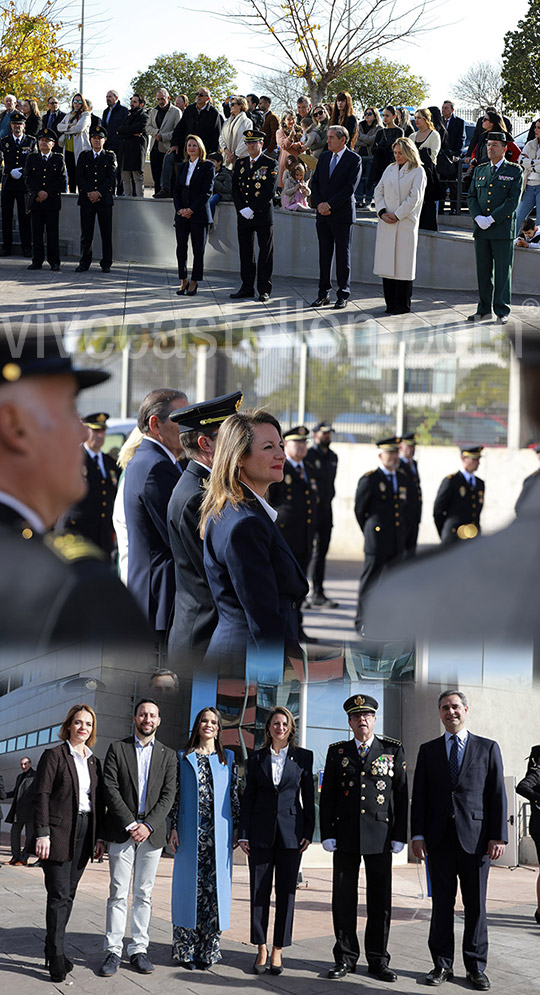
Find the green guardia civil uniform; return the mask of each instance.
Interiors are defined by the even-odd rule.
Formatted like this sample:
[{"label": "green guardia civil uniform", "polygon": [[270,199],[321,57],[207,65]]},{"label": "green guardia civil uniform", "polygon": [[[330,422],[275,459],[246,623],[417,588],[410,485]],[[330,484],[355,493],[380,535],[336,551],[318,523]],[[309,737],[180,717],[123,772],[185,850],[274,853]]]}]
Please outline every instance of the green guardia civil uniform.
[{"label": "green guardia civil uniform", "polygon": [[516,230],[516,210],[521,197],[523,173],[520,166],[504,159],[495,171],[490,162],[480,164],[475,168],[468,196],[468,209],[474,219],[479,215],[486,217],[492,216],[496,221],[484,231],[474,222],[475,252],[479,295],[478,314],[489,314],[493,308],[497,316],[509,315],[511,299],[511,280]]}]

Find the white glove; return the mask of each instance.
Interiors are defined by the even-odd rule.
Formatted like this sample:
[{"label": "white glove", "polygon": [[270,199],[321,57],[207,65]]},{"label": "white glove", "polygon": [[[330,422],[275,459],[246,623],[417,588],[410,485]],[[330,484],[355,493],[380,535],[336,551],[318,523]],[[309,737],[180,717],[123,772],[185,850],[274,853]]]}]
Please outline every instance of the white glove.
[{"label": "white glove", "polygon": [[392,853],[400,853],[404,848],[405,844],[402,842],[395,841],[391,841],[391,849]]},{"label": "white glove", "polygon": [[249,207],[246,207],[239,212],[245,219],[250,220],[254,217],[254,213],[253,209]]},{"label": "white glove", "polygon": [[10,174],[15,180],[19,180],[21,178],[22,174],[22,170],[19,168],[15,168],[11,170],[11,174]]},{"label": "white glove", "polygon": [[475,221],[478,226],[483,230],[488,229],[494,222],[494,217],[480,216],[480,215],[475,217]]},{"label": "white glove", "polygon": [[337,848],[337,844],[336,839],[327,839],[322,842],[323,849],[328,852],[334,852]]}]

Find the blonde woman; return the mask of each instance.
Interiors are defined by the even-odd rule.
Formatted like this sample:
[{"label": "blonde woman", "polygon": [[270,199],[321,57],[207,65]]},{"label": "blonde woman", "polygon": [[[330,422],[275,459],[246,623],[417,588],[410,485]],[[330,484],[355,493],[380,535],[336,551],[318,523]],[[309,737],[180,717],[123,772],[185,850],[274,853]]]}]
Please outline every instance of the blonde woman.
[{"label": "blonde woman", "polygon": [[379,218],[376,240],[374,273],[382,277],[387,314],[396,315],[410,312],[413,281],[415,277],[419,222],[426,183],[425,173],[415,144],[408,138],[398,138],[393,145],[394,163],[387,167],[374,191],[376,210]]},{"label": "blonde woman", "polygon": [[435,127],[430,110],[426,108],[421,108],[415,112],[415,122],[417,129],[413,137],[426,175],[426,187],[423,206],[418,227],[423,230],[438,231],[437,218],[437,202],[442,193],[442,188],[436,170],[437,159],[441,148],[441,137]]},{"label": "blonde woman", "polygon": [[144,436],[136,425],[123,444],[118,454],[117,463],[122,472],[119,481],[113,511],[112,520],[117,542],[117,568],[120,579],[127,587],[128,563],[128,536],[124,505],[124,485],[125,477],[124,470],[139,447]]},{"label": "blonde woman", "polygon": [[220,145],[224,156],[226,167],[232,168],[237,159],[247,156],[247,148],[244,141],[244,132],[253,128],[253,123],[247,114],[248,106],[246,98],[240,95],[232,95],[229,100],[230,116],[225,122],[221,130]]},{"label": "blonde woman", "polygon": [[76,181],[76,163],[81,152],[90,148],[89,132],[91,124],[91,114],[85,99],[79,92],[73,96],[71,111],[57,124],[58,132],[64,136],[60,143],[64,150],[66,168],[68,175],[68,187],[70,193],[75,193],[77,188]]}]

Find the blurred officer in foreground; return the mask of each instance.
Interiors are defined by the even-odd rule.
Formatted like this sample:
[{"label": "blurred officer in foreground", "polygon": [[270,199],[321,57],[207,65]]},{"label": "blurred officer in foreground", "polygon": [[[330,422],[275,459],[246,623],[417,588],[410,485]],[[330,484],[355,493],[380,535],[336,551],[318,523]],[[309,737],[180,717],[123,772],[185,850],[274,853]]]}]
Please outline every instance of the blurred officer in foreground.
[{"label": "blurred officer in foreground", "polygon": [[465,447],[461,449],[462,469],[453,474],[449,474],[441,483],[434,503],[434,521],[443,544],[450,544],[463,539],[476,538],[480,533],[480,520],[484,499],[484,481],[476,475],[482,452],[483,446]]},{"label": "blurred officer in foreground", "polygon": [[110,557],[115,546],[112,517],[118,482],[118,469],[114,460],[107,454],[101,452],[106,435],[108,412],[95,412],[81,419],[89,432],[83,444],[83,474],[87,484],[87,491],[82,500],[70,508],[61,519],[61,526],[73,529],[85,536],[102,549]]},{"label": "blurred officer in foreground", "polygon": [[61,195],[66,189],[67,176],[64,158],[61,154],[51,152],[58,135],[46,127],[37,134],[39,152],[33,152],[28,155],[25,164],[24,177],[28,193],[28,202],[30,206],[32,229],[33,253],[32,262],[28,269],[33,270],[41,269],[45,256],[44,239],[45,231],[47,236],[47,259],[52,271],[58,271],[60,267],[59,224],[59,213],[61,209]]},{"label": "blurred officer in foreground", "polygon": [[333,950],[335,965],[327,976],[337,980],[355,971],[360,949],[357,934],[358,880],[362,858],[365,866],[367,920],[365,934],[365,950],[369,973],[382,981],[395,982],[398,976],[388,966],[390,959],[387,947],[391,915],[392,854],[403,850],[407,837],[408,794],[405,757],[401,743],[393,738],[373,735],[379,703],[369,695],[356,694],[343,703],[354,738],[333,744],[328,749],[320,796],[320,830],[324,849],[333,853],[332,911],[336,943]]},{"label": "blurred officer in foreground", "polygon": [[[540,477],[540,468],[539,468],[524,479],[521,492],[515,504],[515,512],[516,516],[520,516],[521,510],[532,486],[533,487]],[[540,443],[536,443],[532,448],[540,458]]]},{"label": "blurred officer in foreground", "polygon": [[400,461],[400,467],[407,475],[411,485],[410,490],[411,512],[405,540],[405,558],[411,558],[415,556],[420,522],[422,513],[422,492],[418,464],[415,458],[416,444],[416,438],[415,433],[409,433],[401,438],[399,449]]},{"label": "blurred officer in foreground", "polygon": [[323,606],[327,608],[336,608],[340,605],[326,596],[324,592],[324,584],[326,557],[330,542],[333,524],[332,501],[335,495],[335,482],[338,460],[337,454],[330,448],[333,429],[329,423],[319,422],[313,432],[313,445],[306,451],[305,464],[316,479],[319,498],[313,555],[313,571],[312,576],[313,592],[310,603],[314,606]]},{"label": "blurred officer in foreground", "polygon": [[1,200],[2,216],[3,256],[10,256],[12,252],[13,224],[14,205],[17,204],[19,231],[22,245],[23,255],[27,258],[31,256],[31,230],[30,219],[26,213],[24,171],[24,166],[27,156],[36,149],[34,137],[24,135],[25,123],[24,114],[14,111],[10,117],[10,132],[0,140],[0,166],[2,166],[2,183]]},{"label": "blurred officer in foreground", "polygon": [[68,506],[83,498],[87,486],[82,473],[83,452],[81,444],[88,434],[76,411],[77,393],[110,378],[103,370],[74,367],[70,356],[65,351],[60,335],[10,325],[0,329],[0,552],[3,566],[0,582],[0,642],[17,644],[42,651],[67,643],[87,643],[144,641],[148,635],[145,623],[128,593],[101,557],[101,552],[86,539],[74,533],[54,534],[48,532]]},{"label": "blurred officer in foreground", "polygon": [[88,271],[92,261],[92,246],[96,218],[99,224],[102,246],[101,270],[105,273],[110,271],[113,257],[112,240],[112,223],[117,164],[114,152],[104,149],[107,134],[106,129],[100,126],[94,126],[90,132],[91,148],[80,153],[77,163],[77,186],[79,191],[78,204],[80,208],[81,236],[81,260],[75,272]]},{"label": "blurred officer in foreground", "polygon": [[[540,478],[531,485],[520,507],[519,517],[508,527],[487,537],[479,536],[474,543],[458,542],[392,573],[371,596],[366,612],[365,631],[367,637],[376,640],[425,638],[439,644],[447,643],[468,645],[490,638],[514,645],[540,641],[540,616],[538,609],[540,598]],[[512,344],[521,368],[521,398],[524,410],[533,426],[540,429],[540,337],[535,329],[527,334],[521,331]]]}]

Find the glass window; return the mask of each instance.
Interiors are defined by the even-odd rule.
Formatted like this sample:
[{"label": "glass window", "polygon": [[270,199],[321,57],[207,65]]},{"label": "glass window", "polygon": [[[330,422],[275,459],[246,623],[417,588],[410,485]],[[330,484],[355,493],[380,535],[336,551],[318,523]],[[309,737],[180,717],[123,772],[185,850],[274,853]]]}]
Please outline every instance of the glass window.
[{"label": "glass window", "polygon": [[59,739],[59,734],[62,726],[60,724],[51,728],[51,733],[50,740],[51,742],[58,741]]},{"label": "glass window", "polygon": [[26,735],[22,735],[17,737],[17,750],[21,750],[26,748],[26,742],[27,738]]},{"label": "glass window", "polygon": [[37,732],[35,731],[27,734],[27,738],[26,749],[33,747],[37,745]]},{"label": "glass window", "polygon": [[38,745],[43,745],[49,742],[50,733],[50,729],[46,728],[48,729],[43,729],[39,731],[38,736]]},{"label": "glass window", "polygon": [[6,741],[1,741],[0,744],[0,754],[4,754],[6,751],[7,744]]},{"label": "glass window", "polygon": [[7,752],[12,752],[16,750],[16,738],[9,738],[7,742]]}]

